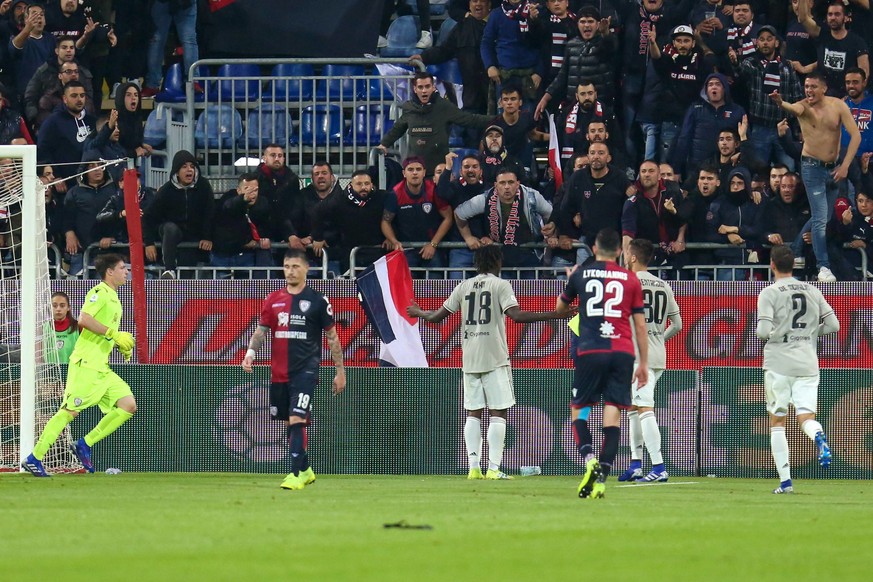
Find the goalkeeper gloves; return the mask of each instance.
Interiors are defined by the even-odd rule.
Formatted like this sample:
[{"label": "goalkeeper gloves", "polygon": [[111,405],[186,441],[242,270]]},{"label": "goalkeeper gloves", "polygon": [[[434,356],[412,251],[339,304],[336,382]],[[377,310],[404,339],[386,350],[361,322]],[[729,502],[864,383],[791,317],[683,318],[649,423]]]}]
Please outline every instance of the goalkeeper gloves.
[{"label": "goalkeeper gloves", "polygon": [[125,359],[130,360],[135,344],[135,340],[133,335],[127,332],[108,329],[104,336],[108,339],[114,340],[119,350],[125,358]]}]

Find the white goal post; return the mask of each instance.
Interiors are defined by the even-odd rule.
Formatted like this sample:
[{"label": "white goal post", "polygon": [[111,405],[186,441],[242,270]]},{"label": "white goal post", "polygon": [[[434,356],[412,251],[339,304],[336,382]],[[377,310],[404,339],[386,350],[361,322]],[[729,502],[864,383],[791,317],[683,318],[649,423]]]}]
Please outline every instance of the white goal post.
[{"label": "white goal post", "polygon": [[[36,145],[0,146],[0,300],[0,436],[0,471],[18,471],[20,461],[32,451],[38,433],[60,404],[63,391],[62,367],[54,355],[56,342],[51,307],[52,292],[48,256],[45,189],[37,175]],[[70,437],[68,428],[46,456],[44,463],[53,471],[74,471],[82,469],[69,449]]]}]

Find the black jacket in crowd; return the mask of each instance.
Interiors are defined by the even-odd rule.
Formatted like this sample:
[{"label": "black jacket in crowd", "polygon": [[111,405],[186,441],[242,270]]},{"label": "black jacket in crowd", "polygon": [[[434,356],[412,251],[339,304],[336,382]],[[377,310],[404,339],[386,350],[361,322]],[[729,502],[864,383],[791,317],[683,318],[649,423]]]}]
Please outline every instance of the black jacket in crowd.
[{"label": "black jacket in crowd", "polygon": [[299,178],[295,172],[286,166],[279,172],[274,172],[263,163],[258,168],[259,197],[265,197],[269,202],[273,213],[271,231],[268,236],[276,242],[286,242],[291,235],[296,234],[295,228],[292,222],[292,214],[294,205],[300,194]]},{"label": "black jacket in crowd", "polygon": [[207,179],[200,174],[199,167],[196,168],[195,181],[189,186],[182,186],[178,180],[178,171],[186,162],[196,162],[194,156],[186,150],[181,150],[174,156],[171,168],[171,179],[158,190],[155,199],[143,216],[144,232],[144,244],[151,245],[161,241],[158,230],[161,223],[172,222],[179,226],[183,233],[183,242],[198,242],[202,240],[213,241],[215,221],[215,201],[212,189]]},{"label": "black jacket in crowd", "polygon": [[623,208],[628,199],[626,192],[630,183],[623,172],[617,168],[610,166],[608,172],[602,179],[604,184],[597,190],[589,169],[584,168],[572,174],[564,187],[566,192],[556,218],[556,223],[561,233],[565,234],[574,230],[573,217],[578,213],[582,215],[581,234],[586,237],[589,245],[593,244],[597,234],[602,228],[620,229]]},{"label": "black jacket in crowd", "polygon": [[256,238],[249,221],[257,230],[258,238],[269,238],[269,232],[271,221],[271,209],[269,200],[259,194],[254,204],[250,206],[234,188],[226,192],[218,202],[215,219],[215,234],[213,248],[213,252],[222,255],[234,255],[247,250],[245,246]]}]

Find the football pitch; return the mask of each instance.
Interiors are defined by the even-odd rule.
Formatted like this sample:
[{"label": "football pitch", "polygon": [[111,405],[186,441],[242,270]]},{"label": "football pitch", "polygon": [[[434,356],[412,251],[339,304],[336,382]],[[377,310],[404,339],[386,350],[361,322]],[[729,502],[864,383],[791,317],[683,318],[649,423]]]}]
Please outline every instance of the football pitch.
[{"label": "football pitch", "polygon": [[222,473],[100,473],[92,475],[64,475],[42,480],[19,474],[0,474],[0,557],[6,565],[1,580],[241,580],[469,580],[550,580],[559,576],[598,580],[869,580],[873,484],[869,481],[795,480],[795,495],[771,495],[776,480],[672,477],[669,483],[625,486],[610,478],[605,499],[583,500],[574,495],[578,478],[541,476],[502,481],[468,481],[462,476],[319,475],[318,481],[301,492],[280,490],[281,475]]}]

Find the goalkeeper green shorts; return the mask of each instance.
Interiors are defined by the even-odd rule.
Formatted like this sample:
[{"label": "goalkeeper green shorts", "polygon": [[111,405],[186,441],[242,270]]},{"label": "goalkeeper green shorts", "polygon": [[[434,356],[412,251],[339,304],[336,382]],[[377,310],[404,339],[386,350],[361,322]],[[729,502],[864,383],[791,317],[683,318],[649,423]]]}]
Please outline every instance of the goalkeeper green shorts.
[{"label": "goalkeeper green shorts", "polygon": [[115,405],[118,400],[126,396],[132,396],[132,391],[127,383],[109,368],[98,370],[71,363],[68,369],[67,379],[62,408],[73,411],[81,411],[98,404],[103,413],[109,412]]}]

